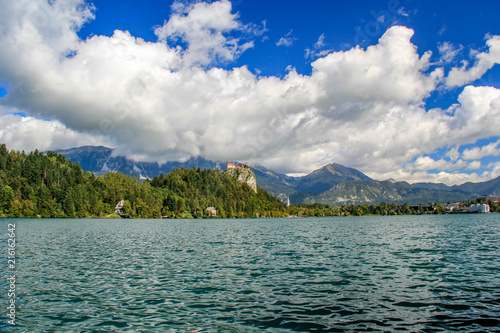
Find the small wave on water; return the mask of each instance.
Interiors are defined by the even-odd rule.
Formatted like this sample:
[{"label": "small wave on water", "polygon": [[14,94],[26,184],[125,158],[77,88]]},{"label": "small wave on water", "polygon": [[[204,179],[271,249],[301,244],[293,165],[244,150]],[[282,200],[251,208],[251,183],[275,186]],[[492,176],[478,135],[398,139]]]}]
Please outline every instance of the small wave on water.
[{"label": "small wave on water", "polygon": [[19,249],[17,326],[11,328],[3,321],[0,327],[25,332],[314,332],[375,331],[379,332],[496,331],[500,325],[500,215],[490,214],[470,216],[426,216],[253,220],[130,220],[126,221],[92,220],[17,220]]}]

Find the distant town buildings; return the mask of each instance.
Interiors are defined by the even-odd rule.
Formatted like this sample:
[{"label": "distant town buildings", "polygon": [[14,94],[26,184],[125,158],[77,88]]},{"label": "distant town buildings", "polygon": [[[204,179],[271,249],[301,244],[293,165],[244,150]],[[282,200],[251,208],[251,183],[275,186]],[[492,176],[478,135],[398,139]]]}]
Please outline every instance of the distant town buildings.
[{"label": "distant town buildings", "polygon": [[472,213],[489,213],[490,211],[490,206],[487,204],[473,204],[469,206],[469,212]]},{"label": "distant town buildings", "polygon": [[446,204],[445,203],[444,208],[447,213],[455,212],[460,209],[460,203],[452,203],[448,204]]},{"label": "distant town buildings", "polygon": [[[468,206],[464,203],[459,202],[457,203],[452,203],[444,204],[443,206],[445,213],[451,213],[455,214],[460,213],[490,213],[490,206],[487,204],[479,204],[479,203]],[[412,209],[419,210],[426,212],[435,212],[437,205],[416,205],[411,207]]]}]

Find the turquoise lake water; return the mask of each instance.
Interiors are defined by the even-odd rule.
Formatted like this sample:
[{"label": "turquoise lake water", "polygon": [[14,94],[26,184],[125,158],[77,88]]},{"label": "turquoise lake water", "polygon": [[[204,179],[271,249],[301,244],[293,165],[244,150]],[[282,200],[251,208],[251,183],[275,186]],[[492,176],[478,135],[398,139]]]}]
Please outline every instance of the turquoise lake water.
[{"label": "turquoise lake water", "polygon": [[[314,218],[294,219],[192,220],[139,220],[3,219],[0,223],[1,244],[3,251],[0,331],[25,332],[312,332],[375,331],[379,332],[498,331],[500,326],[500,214],[470,215]],[[7,273],[8,223],[16,223],[16,327],[7,323],[8,290]]]}]

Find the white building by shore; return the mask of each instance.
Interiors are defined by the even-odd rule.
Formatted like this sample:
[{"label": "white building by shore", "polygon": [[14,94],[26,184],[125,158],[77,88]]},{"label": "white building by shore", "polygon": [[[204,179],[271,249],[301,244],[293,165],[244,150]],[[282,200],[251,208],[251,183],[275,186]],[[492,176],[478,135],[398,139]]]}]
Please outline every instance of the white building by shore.
[{"label": "white building by shore", "polygon": [[487,204],[473,204],[469,206],[469,212],[472,213],[476,213],[474,212],[481,213],[489,213],[490,211],[490,206]]}]

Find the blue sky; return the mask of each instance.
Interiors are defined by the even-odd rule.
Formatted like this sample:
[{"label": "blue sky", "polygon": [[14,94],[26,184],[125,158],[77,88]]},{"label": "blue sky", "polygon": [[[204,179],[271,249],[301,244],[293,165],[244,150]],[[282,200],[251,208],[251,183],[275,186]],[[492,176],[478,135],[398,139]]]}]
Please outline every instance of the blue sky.
[{"label": "blue sky", "polygon": [[161,162],[191,156],[258,163],[281,172],[300,175],[332,162],[356,168],[376,179],[443,182],[450,184],[491,179],[500,175],[500,50],[499,2],[495,1],[325,1],[155,1],[63,1],[23,0],[19,6],[0,0],[3,10],[0,16],[0,98],[0,140],[13,149],[53,149],[94,144],[112,146],[120,153],[135,159]]},{"label": "blue sky", "polygon": [[[403,25],[419,32],[411,39],[421,54],[429,50],[438,55],[438,44],[444,42],[467,46],[477,49],[484,48],[484,40],[486,33],[499,34],[498,14],[500,5],[497,1],[480,1],[473,5],[468,1],[410,1],[406,0],[384,1],[332,1],[324,0],[316,1],[312,4],[302,1],[260,1],[236,0],[231,2],[233,6],[233,12],[238,13],[241,22],[261,25],[263,21],[267,30],[263,38],[255,40],[257,45],[228,66],[235,67],[246,65],[253,71],[265,75],[285,75],[287,66],[293,65],[299,73],[310,74],[311,70],[310,63],[312,59],[305,59],[305,49],[312,49],[320,37],[324,35],[324,49],[345,50],[357,45],[364,47],[375,44],[387,28],[395,24]],[[114,30],[128,30],[133,35],[155,43],[158,39],[154,32],[154,27],[161,24],[170,17],[172,1],[143,1],[135,0],[113,1],[91,1],[96,7],[96,18],[84,26],[77,34],[84,39],[93,35],[112,35]],[[290,33],[291,46],[276,47],[276,43]],[[500,68],[490,73],[496,76],[500,73]],[[383,15],[387,16],[384,21],[379,20]]]}]

